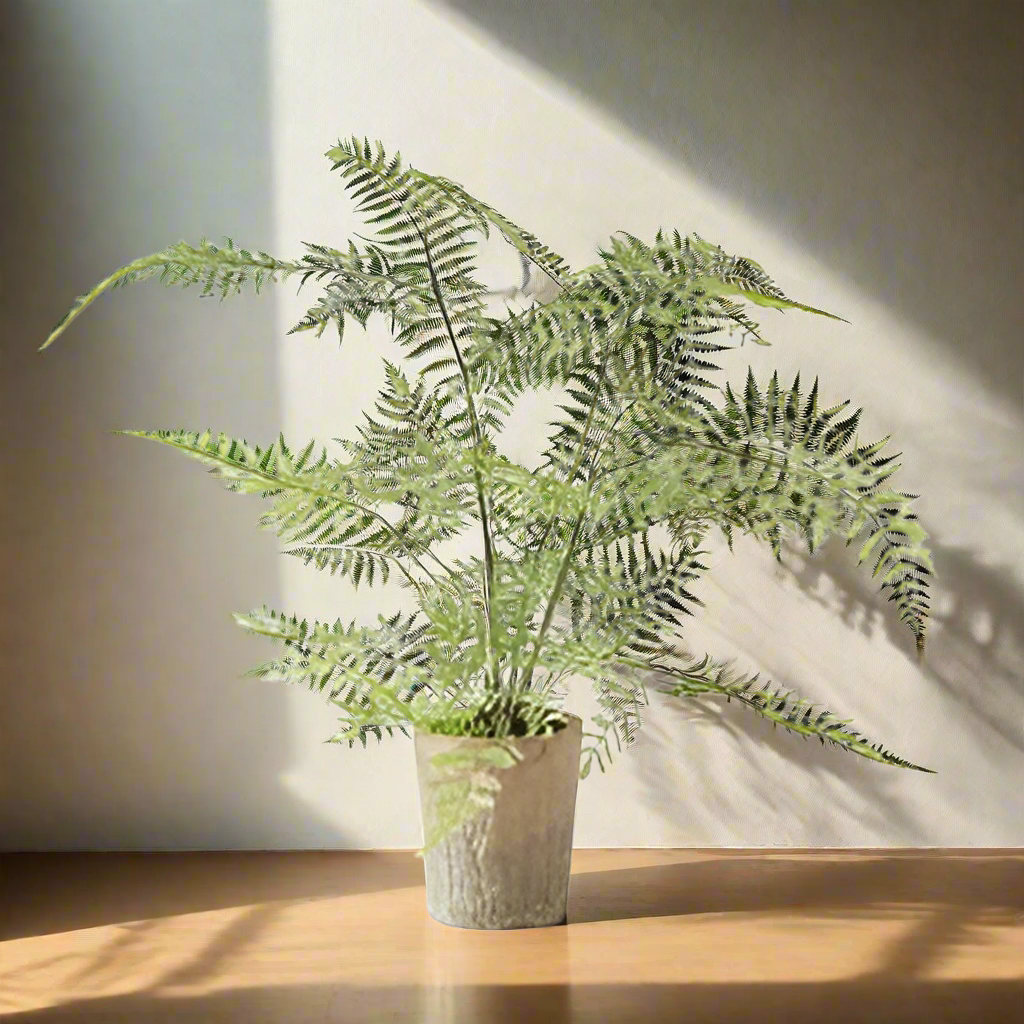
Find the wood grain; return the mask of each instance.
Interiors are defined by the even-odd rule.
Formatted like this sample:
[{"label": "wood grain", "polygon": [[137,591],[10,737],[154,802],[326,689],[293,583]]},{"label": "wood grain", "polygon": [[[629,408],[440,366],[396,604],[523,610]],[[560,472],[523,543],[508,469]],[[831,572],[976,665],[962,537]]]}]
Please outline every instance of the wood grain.
[{"label": "wood grain", "polygon": [[577,850],[574,859],[568,926],[509,932],[472,932],[440,926],[425,914],[421,863],[410,854],[361,852],[6,855],[0,859],[0,1013],[5,1023],[181,1021],[308,1024],[374,1022],[663,1022],[988,1022],[1024,1021],[1024,851],[827,851]]}]

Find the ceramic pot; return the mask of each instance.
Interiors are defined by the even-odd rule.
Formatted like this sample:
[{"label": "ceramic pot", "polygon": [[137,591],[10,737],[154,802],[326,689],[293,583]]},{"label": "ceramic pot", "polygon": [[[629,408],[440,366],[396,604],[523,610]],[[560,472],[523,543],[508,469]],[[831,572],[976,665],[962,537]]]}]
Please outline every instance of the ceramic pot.
[{"label": "ceramic pot", "polygon": [[[500,785],[492,808],[461,826],[424,854],[428,914],[437,921],[458,927],[482,929],[511,929],[565,924],[583,722],[576,716],[568,716],[568,726],[551,735],[506,740],[522,755],[512,767],[492,770]],[[429,734],[416,731],[414,736],[424,834],[433,826],[439,780],[430,760],[436,755],[455,751],[472,752],[472,746],[493,745],[494,740]]]}]

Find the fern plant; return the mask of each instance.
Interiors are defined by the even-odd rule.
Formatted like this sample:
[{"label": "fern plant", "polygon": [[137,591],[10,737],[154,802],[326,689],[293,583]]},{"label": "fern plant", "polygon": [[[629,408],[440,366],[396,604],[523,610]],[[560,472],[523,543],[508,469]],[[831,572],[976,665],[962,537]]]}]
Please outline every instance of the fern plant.
[{"label": "fern plant", "polygon": [[[232,490],[257,495],[268,503],[260,524],[278,533],[289,553],[358,587],[396,582],[410,592],[405,607],[371,625],[311,620],[264,608],[235,616],[241,627],[280,642],[281,655],[253,672],[320,691],[341,714],[334,741],[350,744],[409,729],[493,739],[479,759],[440,767],[452,776],[446,828],[492,803],[501,768],[515,762],[511,737],[543,734],[565,725],[562,703],[571,681],[589,679],[599,707],[585,732],[581,775],[633,742],[653,689],[677,698],[734,700],[776,725],[885,764],[926,771],[862,736],[850,723],[757,676],[746,676],[685,644],[684,621],[700,604],[692,585],[705,570],[703,541],[714,532],[755,536],[779,555],[784,536],[797,535],[813,550],[834,534],[854,544],[923,650],[931,560],[910,496],[889,487],[896,463],[883,440],[865,444],[858,435],[859,411],[823,401],[818,386],[747,375],[741,386],[722,382],[719,368],[745,340],[766,344],[750,307],[824,312],[787,299],[759,265],[692,236],[660,232],[648,243],[627,233],[613,238],[593,265],[577,271],[529,233],[452,181],[418,171],[376,145],[354,138],[339,141],[327,154],[372,232],[341,250],[308,243],[302,256],[287,261],[227,244],[178,244],[121,268],[77,300],[43,346],[51,344],[103,291],[149,278],[223,296],[290,278],[320,286],[316,300],[292,332],[338,330],[382,316],[402,346],[402,365],[385,362],[383,385],[357,432],[335,450],[277,440],[264,447],[207,430],[123,431],[176,449],[203,463]],[[495,315],[491,294],[476,277],[477,242],[495,229],[520,254],[526,277],[543,275],[547,301]],[[498,443],[505,418],[525,391],[553,388],[565,395],[538,468],[528,468],[502,454]],[[475,556],[447,557],[455,537],[477,536]]]}]

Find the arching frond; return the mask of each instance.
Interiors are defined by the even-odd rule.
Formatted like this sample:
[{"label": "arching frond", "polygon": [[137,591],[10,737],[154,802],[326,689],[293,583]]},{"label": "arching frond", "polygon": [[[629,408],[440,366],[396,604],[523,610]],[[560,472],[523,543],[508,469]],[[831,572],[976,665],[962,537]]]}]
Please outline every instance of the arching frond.
[{"label": "arching frond", "polygon": [[705,695],[725,696],[728,701],[734,699],[757,714],[788,730],[807,737],[814,737],[871,760],[890,765],[929,773],[933,771],[910,762],[885,749],[881,743],[872,744],[845,720],[798,697],[791,692],[775,688],[768,682],[760,682],[758,676],[746,677],[732,672],[726,665],[714,662],[707,656],[683,666],[654,662],[648,666],[672,680],[662,691],[674,696],[697,697]]},{"label": "arching frond", "polygon": [[652,377],[692,375],[691,389],[708,386],[698,371],[717,368],[699,361],[703,355],[722,351],[727,347],[706,337],[722,330],[740,330],[744,335],[763,342],[759,327],[747,316],[735,298],[770,306],[821,312],[788,299],[751,261],[733,257],[692,237],[684,240],[677,234],[670,239],[660,233],[652,247],[628,235],[627,240],[613,239],[608,249],[602,251],[602,262],[562,279],[563,291],[556,300],[511,315],[492,326],[489,338],[473,352],[477,371],[516,390],[562,383],[584,364],[601,364],[612,346],[612,366],[621,361],[633,376],[645,367]]},{"label": "arching frond", "polygon": [[[886,440],[862,445],[855,434],[860,412],[850,413],[845,402],[826,409],[819,404],[817,381],[805,399],[798,378],[790,388],[781,388],[776,375],[761,389],[750,373],[741,395],[726,385],[723,404],[672,403],[661,388],[653,385],[646,393],[626,392],[621,403],[629,414],[616,420],[616,435],[599,464],[592,464],[591,494],[604,497],[602,518],[594,523],[593,534],[609,545],[662,524],[679,539],[714,524],[727,534],[736,529],[767,541],[778,554],[784,531],[803,537],[813,552],[828,536],[839,535],[851,543],[860,537],[862,562],[873,555],[877,575],[922,648],[927,618],[927,582],[932,569],[925,532],[912,509],[913,497],[885,486],[896,468],[895,457],[883,453]],[[571,424],[558,426],[570,439],[576,431]]]},{"label": "arching frond", "polygon": [[[911,507],[914,496],[882,487],[898,468],[895,455],[883,454],[888,439],[866,444],[859,443],[856,432],[861,410],[850,412],[846,401],[826,409],[819,404],[817,379],[805,399],[801,394],[799,375],[789,389],[782,389],[775,374],[765,389],[759,388],[751,371],[742,396],[726,388],[724,407],[712,415],[701,439],[716,447],[708,451],[711,463],[719,450],[739,448],[737,487],[729,495],[729,509],[736,524],[766,538],[777,551],[781,530],[787,526],[801,534],[812,552],[830,534],[837,533],[851,543],[860,537],[859,562],[875,557],[873,572],[896,605],[901,620],[913,631],[919,650],[923,649],[928,608],[927,589],[933,566],[926,544],[927,535]],[[743,455],[751,459],[743,466]]]},{"label": "arching frond", "polygon": [[250,284],[257,293],[264,283],[280,280],[303,271],[301,262],[279,260],[264,252],[253,253],[236,247],[230,238],[221,247],[204,240],[196,246],[180,242],[154,254],[135,260],[116,270],[83,295],[79,296],[42,345],[43,349],[51,345],[84,310],[106,291],[156,277],[163,283],[184,287],[199,286],[201,296],[219,295],[223,298],[241,291]]},{"label": "arching frond", "polygon": [[[322,568],[351,573],[354,581],[372,583],[376,575],[386,581],[385,563],[399,566],[410,584],[436,578],[422,559],[431,543],[448,535],[451,528],[442,514],[432,517],[420,507],[414,514],[392,524],[375,506],[374,481],[362,480],[352,467],[329,460],[324,450],[315,458],[312,443],[295,456],[283,439],[265,449],[220,433],[165,431],[120,431],[126,435],[157,441],[201,461],[232,490],[272,499],[272,507],[260,518],[260,525],[273,531],[294,547],[293,553]],[[345,559],[334,554],[350,549],[362,549],[365,557]]]}]

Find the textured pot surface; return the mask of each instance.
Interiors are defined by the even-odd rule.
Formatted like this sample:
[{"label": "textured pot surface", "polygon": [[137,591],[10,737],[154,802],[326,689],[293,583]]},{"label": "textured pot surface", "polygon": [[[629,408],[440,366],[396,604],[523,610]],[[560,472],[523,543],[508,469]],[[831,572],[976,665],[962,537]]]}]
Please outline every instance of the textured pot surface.
[{"label": "textured pot surface", "polygon": [[[436,921],[460,927],[487,929],[526,928],[565,923],[582,731],[581,719],[571,715],[567,727],[552,735],[508,740],[523,756],[514,766],[494,772],[501,785],[492,810],[478,815],[424,855],[428,912]],[[424,830],[431,828],[437,784],[429,762],[435,755],[494,743],[484,739],[414,733]]]}]

